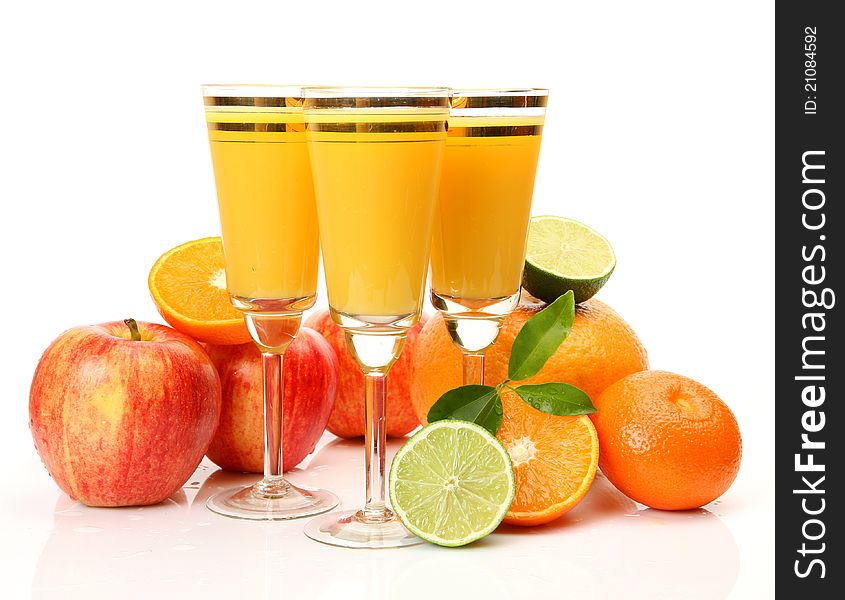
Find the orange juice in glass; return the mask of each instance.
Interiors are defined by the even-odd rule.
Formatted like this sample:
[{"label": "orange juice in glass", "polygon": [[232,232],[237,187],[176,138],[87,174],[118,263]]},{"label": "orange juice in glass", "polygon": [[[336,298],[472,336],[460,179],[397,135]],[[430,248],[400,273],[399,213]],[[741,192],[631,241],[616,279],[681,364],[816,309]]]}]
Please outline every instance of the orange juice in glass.
[{"label": "orange juice in glass", "polygon": [[449,114],[449,90],[445,88],[306,88],[304,109],[315,190],[329,304],[333,320],[343,328],[348,349],[364,375],[366,500],[363,509],[327,514],[308,523],[305,534],[319,542],[351,548],[385,548],[413,545],[422,541],[406,531],[385,501],[385,417],[387,378],[392,365],[400,355],[408,329],[419,320],[429,257],[432,227]]},{"label": "orange juice in glass", "polygon": [[302,312],[315,303],[319,252],[316,211],[304,127],[300,87],[247,85],[243,86],[204,86],[203,90],[206,119],[216,185],[225,259],[226,282],[232,304],[244,313],[247,329],[262,355],[264,394],[265,452],[263,479],[253,485],[225,490],[209,498],[207,505],[211,511],[230,517],[254,520],[283,520],[319,514],[337,506],[338,498],[329,491],[294,486],[283,477],[282,437],[284,409],[283,355],[299,330]]},{"label": "orange juice in glass", "polygon": [[[301,100],[289,97],[280,100],[273,98],[255,98],[249,106],[211,105],[206,107],[211,153],[214,168],[225,257],[228,288],[234,298],[246,304],[263,299],[307,299],[316,296],[319,253],[317,221],[308,151],[306,145]],[[286,106],[273,106],[285,101]]]},{"label": "orange juice in glass", "polygon": [[[352,117],[343,109],[314,111],[309,117],[311,158],[316,176],[315,181],[328,295],[331,309],[345,318],[364,320],[374,316],[385,323],[417,318],[421,308],[429,253],[434,201],[439,181],[429,175],[438,170],[442,160],[444,133],[442,107],[427,113],[423,107],[403,112],[395,107],[391,113],[372,109]],[[344,126],[339,123],[351,118],[356,120]]]},{"label": "orange juice in glass", "polygon": [[534,182],[541,142],[548,91],[543,89],[519,90],[454,90],[431,249],[432,304],[444,314],[450,335],[464,355],[464,384],[483,383],[483,351],[495,340],[504,318],[516,306],[519,297]]}]

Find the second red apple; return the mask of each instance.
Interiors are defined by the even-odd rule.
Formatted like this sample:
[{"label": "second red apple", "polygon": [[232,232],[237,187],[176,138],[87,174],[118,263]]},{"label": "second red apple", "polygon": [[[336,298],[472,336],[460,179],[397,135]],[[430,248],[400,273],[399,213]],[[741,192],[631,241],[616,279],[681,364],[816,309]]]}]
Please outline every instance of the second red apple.
[{"label": "second red apple", "polygon": [[[220,376],[223,401],[220,424],[207,453],[208,458],[225,470],[262,473],[264,461],[263,372],[260,352],[253,343],[228,346],[204,345]],[[284,358],[284,404],[283,467],[285,472],[297,465],[312,451],[324,431],[335,400],[338,378],[338,366],[334,350],[319,334],[304,326],[286,352]]]},{"label": "second red apple", "polygon": [[[342,438],[351,438],[363,436],[365,427],[364,403],[364,377],[360,369],[348,351],[343,330],[333,322],[328,311],[324,310],[310,316],[304,324],[320,333],[335,350],[340,365],[338,391],[333,410],[327,424],[327,430]],[[391,438],[404,436],[418,426],[419,422],[410,399],[410,373],[412,349],[418,334],[427,319],[427,315],[422,315],[419,323],[409,330],[403,351],[396,363],[390,368],[387,385],[386,431]]]}]

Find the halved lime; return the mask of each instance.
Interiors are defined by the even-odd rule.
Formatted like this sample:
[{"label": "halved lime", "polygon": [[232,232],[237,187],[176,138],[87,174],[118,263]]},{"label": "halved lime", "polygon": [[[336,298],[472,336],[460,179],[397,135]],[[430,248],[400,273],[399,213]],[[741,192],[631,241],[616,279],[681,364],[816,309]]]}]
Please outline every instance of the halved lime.
[{"label": "halved lime", "polygon": [[593,229],[575,220],[554,216],[536,216],[530,220],[523,283],[523,287],[532,295],[546,302],[552,302],[569,290],[573,291],[576,303],[581,303],[596,294],[611,276],[616,264],[615,255],[609,241]]},{"label": "halved lime", "polygon": [[514,473],[508,453],[499,440],[480,426],[466,421],[452,420],[441,420],[427,426],[411,437],[394,457],[389,476],[389,489],[393,509],[409,531],[430,542],[444,546],[462,546],[486,536],[496,528],[507,513],[515,493]]}]

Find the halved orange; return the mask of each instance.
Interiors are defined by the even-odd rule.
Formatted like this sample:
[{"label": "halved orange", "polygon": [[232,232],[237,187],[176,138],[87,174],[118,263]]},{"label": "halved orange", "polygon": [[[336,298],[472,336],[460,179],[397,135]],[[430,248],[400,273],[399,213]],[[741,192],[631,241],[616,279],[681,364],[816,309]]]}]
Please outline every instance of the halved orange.
[{"label": "halved orange", "polygon": [[163,254],[153,265],[148,278],[150,292],[160,314],[173,328],[199,341],[213,344],[228,345],[247,343],[250,339],[242,313],[232,306],[226,289],[224,257],[221,237],[209,237],[184,243]]},{"label": "halved orange", "polygon": [[513,502],[503,522],[525,526],[541,525],[558,518],[570,510],[582,500],[594,479],[599,459],[599,444],[595,427],[587,416],[557,416],[544,413],[526,404],[512,391],[504,390],[502,395],[503,407],[503,421],[497,435],[509,453],[514,469],[516,490]]}]

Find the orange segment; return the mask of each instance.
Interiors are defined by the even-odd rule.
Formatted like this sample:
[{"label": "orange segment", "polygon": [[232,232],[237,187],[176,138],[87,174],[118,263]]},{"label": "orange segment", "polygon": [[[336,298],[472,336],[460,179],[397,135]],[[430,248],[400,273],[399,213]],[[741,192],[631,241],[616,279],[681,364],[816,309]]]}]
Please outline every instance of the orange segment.
[{"label": "orange segment", "polygon": [[148,277],[148,285],[153,299],[160,314],[173,328],[202,342],[224,345],[248,343],[250,339],[241,313],[231,305],[225,282],[225,270],[221,237],[208,237],[183,244],[168,251],[155,262]]},{"label": "orange segment", "polygon": [[583,499],[595,476],[599,458],[598,436],[588,416],[564,417],[546,414],[526,404],[513,392],[505,390],[502,395],[504,414],[503,421],[497,436],[508,451],[514,467],[516,490],[514,500],[504,521],[511,524],[529,526],[547,523],[569,511]]}]

